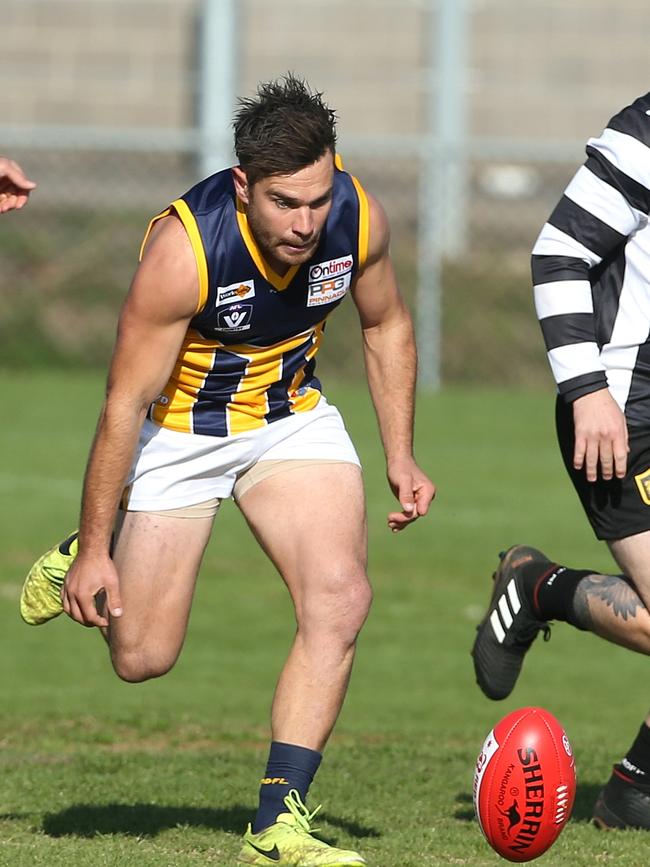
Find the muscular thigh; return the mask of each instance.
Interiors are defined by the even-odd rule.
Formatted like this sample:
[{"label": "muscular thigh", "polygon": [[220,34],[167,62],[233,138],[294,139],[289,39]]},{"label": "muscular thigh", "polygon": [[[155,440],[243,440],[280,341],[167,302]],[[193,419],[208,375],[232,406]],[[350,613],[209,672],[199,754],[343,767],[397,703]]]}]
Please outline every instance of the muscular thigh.
[{"label": "muscular thigh", "polygon": [[112,621],[110,639],[111,647],[157,644],[162,647],[179,649],[184,637],[197,575],[201,561],[213,524],[214,517],[188,518],[163,516],[142,512],[131,511],[123,513],[113,557],[120,579],[120,588],[124,612],[121,618]]},{"label": "muscular thigh", "polygon": [[244,493],[238,504],[261,545],[273,561],[288,585],[298,609],[311,597],[333,595],[352,584],[366,583],[367,540],[364,493],[360,467],[350,463],[320,463],[315,461],[312,466],[303,464],[264,479]]},{"label": "muscular thigh", "polygon": [[612,554],[623,573],[632,579],[639,594],[647,609],[650,609],[650,531],[647,531],[616,540],[610,540],[608,544]]}]

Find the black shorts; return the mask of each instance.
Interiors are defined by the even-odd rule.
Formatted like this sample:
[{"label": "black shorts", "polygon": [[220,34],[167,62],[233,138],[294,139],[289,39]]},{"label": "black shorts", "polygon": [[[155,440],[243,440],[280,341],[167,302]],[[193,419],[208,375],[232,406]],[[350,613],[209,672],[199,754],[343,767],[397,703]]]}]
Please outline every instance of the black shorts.
[{"label": "black shorts", "polygon": [[599,477],[596,482],[588,482],[584,470],[576,471],[573,467],[574,439],[573,406],[558,397],[556,404],[556,427],[558,440],[566,468],[597,538],[601,540],[612,540],[622,538],[650,530],[650,431],[644,428],[630,428],[627,473],[624,478],[606,481]]}]

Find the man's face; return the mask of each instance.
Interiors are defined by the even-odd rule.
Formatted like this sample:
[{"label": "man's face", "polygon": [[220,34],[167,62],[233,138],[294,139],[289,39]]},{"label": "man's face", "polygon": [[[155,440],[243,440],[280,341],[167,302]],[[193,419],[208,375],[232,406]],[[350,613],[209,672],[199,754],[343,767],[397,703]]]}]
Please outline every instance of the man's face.
[{"label": "man's face", "polygon": [[[329,151],[311,165],[289,175],[274,175],[260,180],[250,187],[246,186],[244,173],[238,168],[235,177],[238,195],[245,203],[248,222],[253,235],[264,256],[274,269],[283,274],[291,266],[301,264],[309,259],[317,248],[322,230],[331,207],[334,171],[333,154]],[[243,177],[244,181],[241,185],[236,182]]]}]

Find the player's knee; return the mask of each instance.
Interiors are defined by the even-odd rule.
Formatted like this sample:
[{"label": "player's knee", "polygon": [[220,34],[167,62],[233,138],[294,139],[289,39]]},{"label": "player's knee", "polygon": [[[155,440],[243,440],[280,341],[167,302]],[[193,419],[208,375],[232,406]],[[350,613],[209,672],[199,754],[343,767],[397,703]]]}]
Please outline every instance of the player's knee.
[{"label": "player's knee", "polygon": [[315,598],[308,601],[303,610],[302,624],[307,630],[327,633],[338,638],[343,643],[350,644],[354,642],[368,615],[372,601],[372,590],[364,570],[352,575],[348,571],[337,576],[330,574],[324,584],[324,590]]},{"label": "player's knee", "polygon": [[175,657],[171,658],[160,655],[148,654],[140,650],[132,651],[113,651],[111,655],[112,664],[115,672],[121,680],[132,683],[138,683],[159,677],[167,673],[174,665]]},{"label": "player's knee", "polygon": [[367,578],[364,573],[363,579],[358,581],[352,590],[350,596],[350,600],[351,608],[350,613],[351,623],[357,634],[365,622],[371,607],[373,595],[371,586]]}]

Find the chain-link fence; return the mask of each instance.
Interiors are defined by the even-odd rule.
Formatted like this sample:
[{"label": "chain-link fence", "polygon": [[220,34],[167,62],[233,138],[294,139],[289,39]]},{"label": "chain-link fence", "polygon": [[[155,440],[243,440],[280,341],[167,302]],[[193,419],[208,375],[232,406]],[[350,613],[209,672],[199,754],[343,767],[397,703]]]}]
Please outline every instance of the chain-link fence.
[{"label": "chain-link fence", "polygon": [[[285,0],[222,1],[236,12],[236,90],[249,95],[257,82],[293,69],[324,91],[340,117],[340,148],[346,164],[385,205],[393,227],[393,252],[402,286],[418,320],[421,352],[440,342],[442,381],[535,383],[549,380],[532,304],[527,261],[534,238],[582,156],[585,138],[599,133],[610,115],[647,89],[645,78],[650,7],[644,2],[576,0],[571,4],[549,0],[455,0],[456,69],[443,66],[444,42],[440,37],[450,0],[308,0],[298,6]],[[17,159],[40,184],[25,211],[0,218],[0,363],[17,366],[43,363],[105,365],[112,342],[117,311],[136,263],[138,248],[149,217],[200,179],[203,144],[196,109],[203,97],[202,36],[208,0],[4,0],[0,90],[0,149]],[[352,308],[336,313],[340,325],[329,329],[322,365],[350,374],[361,370]],[[460,106],[451,138],[442,136],[436,108],[445,93]],[[435,306],[427,302],[440,289],[440,337]]]}]

